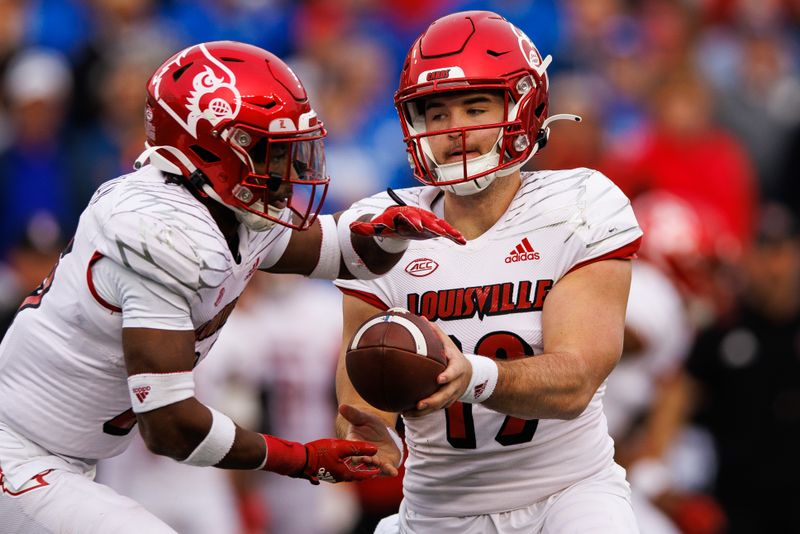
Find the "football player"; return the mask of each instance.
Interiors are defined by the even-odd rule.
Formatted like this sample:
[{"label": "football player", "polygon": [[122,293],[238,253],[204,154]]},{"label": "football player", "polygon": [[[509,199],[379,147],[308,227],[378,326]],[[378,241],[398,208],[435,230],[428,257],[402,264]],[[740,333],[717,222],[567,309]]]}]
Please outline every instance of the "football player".
[{"label": "football player", "polygon": [[[373,478],[378,469],[353,462],[352,456],[375,454],[373,444],[326,438],[303,444],[244,430],[225,415],[203,405],[194,395],[193,367],[207,355],[246,284],[258,270],[302,274],[320,278],[375,277],[400,260],[409,240],[443,236],[460,241],[460,234],[422,209],[396,206],[376,212],[353,210],[334,216],[317,216],[329,182],[325,171],[323,141],[326,133],[296,75],[279,59],[263,49],[235,42],[212,42],[189,47],[167,60],[148,81],[145,114],[147,146],[132,172],[100,186],[81,217],[76,234],[43,284],[24,300],[0,348],[0,513],[4,532],[173,532],[136,503],[92,481],[97,460],[118,454],[128,446],[136,423],[150,451],[190,465],[237,469],[262,469],[319,483]],[[348,224],[376,217],[386,231],[381,238],[351,236]]]},{"label": "football player", "polygon": [[[590,168],[522,173],[521,168],[546,144],[552,120],[578,118],[570,115],[548,115],[548,56],[543,57],[522,30],[493,12],[472,11],[452,14],[436,21],[411,45],[395,98],[414,175],[426,185],[395,192],[404,203],[432,211],[458,229],[469,242],[461,248],[443,240],[412,243],[404,259],[379,280],[336,282],[343,292],[345,340],[371,315],[399,305],[435,323],[446,346],[447,367],[438,377],[439,389],[403,415],[408,455],[400,513],[381,522],[377,532],[481,533],[638,532],[624,470],[615,463],[602,406],[605,379],[620,358],[633,257],[642,235],[628,200],[608,178]],[[366,462],[380,467],[384,475],[396,474],[403,448],[393,431],[399,414],[374,410],[355,392],[345,370],[343,352],[337,372],[339,436],[373,442],[380,451]],[[379,194],[355,205],[379,211],[393,204],[390,195]],[[369,236],[377,227],[366,223],[356,228]]]},{"label": "football player", "polygon": [[[675,457],[680,457],[688,437],[703,431],[688,424],[694,401],[693,385],[686,369],[686,359],[695,341],[697,330],[727,314],[736,285],[730,277],[742,244],[722,228],[715,206],[699,207],[667,191],[653,190],[636,197],[633,207],[640,225],[647,236],[639,252],[641,259],[634,265],[626,318],[626,337],[621,361],[609,377],[604,404],[610,434],[615,441],[617,459],[626,467],[632,488],[632,501],[641,532],[657,534],[676,534],[689,524],[695,531],[702,522],[708,532],[716,531],[724,518],[717,504],[709,497],[694,491],[697,486],[676,472]],[[702,470],[693,469],[692,474],[702,480]],[[698,522],[696,513],[704,516],[704,521]]]}]

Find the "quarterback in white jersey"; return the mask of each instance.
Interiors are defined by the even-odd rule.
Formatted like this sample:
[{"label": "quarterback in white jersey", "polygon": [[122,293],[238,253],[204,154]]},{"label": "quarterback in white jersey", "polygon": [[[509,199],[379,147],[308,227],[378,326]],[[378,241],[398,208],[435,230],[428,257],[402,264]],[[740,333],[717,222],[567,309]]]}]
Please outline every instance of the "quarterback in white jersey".
[{"label": "quarterback in white jersey", "polygon": [[[642,235],[627,198],[604,175],[587,168],[557,171],[521,172],[520,168],[548,139],[546,58],[541,57],[527,36],[494,12],[463,12],[436,20],[411,47],[395,98],[416,177],[428,185],[394,192],[401,202],[435,212],[469,239],[463,248],[440,242],[412,243],[404,260],[377,281],[336,281],[344,295],[344,336],[346,340],[369,316],[391,307],[404,307],[432,322],[446,345],[447,368],[438,376],[439,389],[404,415],[408,456],[400,514],[379,524],[378,532],[526,533],[585,532],[633,533],[637,531],[623,470],[613,461],[613,446],[602,410],[603,383],[620,357],[632,259]],[[381,466],[383,474],[394,474],[400,454],[392,434],[398,415],[372,409],[354,390],[345,370],[343,349],[337,376],[337,392],[340,403],[339,436],[373,441],[381,450],[369,461]],[[380,194],[356,204],[358,208],[380,209],[391,204],[390,195]]]},{"label": "quarterback in white jersey", "polygon": [[303,444],[244,430],[227,416],[200,403],[194,394],[193,367],[208,354],[247,282],[259,269],[332,279],[338,276],[375,277],[399,261],[409,240],[443,235],[459,241],[460,236],[420,209],[396,206],[373,218],[381,228],[393,228],[380,239],[350,235],[348,220],[370,228],[371,213],[351,210],[337,216],[317,216],[329,180],[324,171],[323,127],[311,108],[301,83],[280,59],[261,49],[232,41],[193,45],[170,58],[150,79],[145,113],[148,148],[137,163],[138,170],[100,186],[81,217],[76,234],[47,278],[22,304],[0,347],[0,522],[4,533],[75,532],[173,532],[136,503],[92,481],[96,460],[116,455],[128,446],[136,422],[150,451],[191,465],[265,470],[318,482],[370,479],[378,470],[352,461],[354,456],[375,454],[374,445],[338,439],[322,439]]}]

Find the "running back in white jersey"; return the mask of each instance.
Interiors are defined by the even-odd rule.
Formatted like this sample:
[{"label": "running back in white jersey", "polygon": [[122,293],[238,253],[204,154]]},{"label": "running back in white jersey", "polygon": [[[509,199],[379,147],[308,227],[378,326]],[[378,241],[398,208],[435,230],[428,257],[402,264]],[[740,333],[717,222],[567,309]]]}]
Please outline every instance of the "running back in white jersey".
[{"label": "running back in white jersey", "polygon": [[[291,233],[282,225],[259,234],[239,225],[240,261],[236,261],[209,211],[181,185],[166,182],[164,176],[152,166],[148,167],[101,185],[81,217],[75,237],[41,287],[24,301],[0,348],[0,423],[50,451],[68,457],[92,460],[116,455],[127,447],[135,420],[131,407],[121,338],[123,326],[195,330],[196,338],[195,354],[198,362],[208,353],[248,280],[258,268],[272,266],[284,251]],[[155,284],[148,284],[153,302],[167,299],[188,304],[188,318],[162,318],[149,316],[143,311],[122,311],[123,303],[108,302],[97,292],[92,266],[97,262],[111,260]]]},{"label": "running back in white jersey", "polygon": [[[381,308],[401,306],[435,321],[464,351],[502,359],[532,357],[543,352],[541,312],[547,292],[567,273],[589,262],[610,258],[630,258],[636,252],[642,234],[627,199],[615,185],[597,171],[582,169],[523,173],[521,187],[503,217],[484,234],[461,247],[445,240],[413,241],[403,260],[385,276],[371,281],[336,281],[344,293],[354,295]],[[424,417],[404,419],[409,453],[403,491],[411,509],[430,516],[462,516],[500,512],[530,505],[612,465],[613,447],[602,410],[602,386],[582,415],[573,420],[524,420],[499,414],[480,405],[456,403],[449,408]],[[440,191],[431,186],[397,191],[405,202],[441,212]],[[383,208],[392,202],[384,193],[362,201],[360,205]]]}]

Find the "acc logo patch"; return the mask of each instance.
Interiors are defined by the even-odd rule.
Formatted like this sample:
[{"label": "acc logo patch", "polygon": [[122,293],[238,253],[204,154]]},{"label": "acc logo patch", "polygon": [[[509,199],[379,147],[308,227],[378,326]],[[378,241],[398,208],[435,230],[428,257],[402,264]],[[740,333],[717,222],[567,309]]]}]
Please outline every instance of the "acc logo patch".
[{"label": "acc logo patch", "polygon": [[439,264],[432,259],[424,258],[418,258],[409,263],[405,268],[405,271],[412,276],[423,277],[433,273],[438,268]]}]

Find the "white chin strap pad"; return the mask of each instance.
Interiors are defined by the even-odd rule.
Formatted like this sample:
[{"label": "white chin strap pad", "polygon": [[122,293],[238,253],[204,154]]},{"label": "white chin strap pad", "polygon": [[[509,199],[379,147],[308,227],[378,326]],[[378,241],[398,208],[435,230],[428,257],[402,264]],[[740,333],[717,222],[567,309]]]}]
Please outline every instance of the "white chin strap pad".
[{"label": "white chin strap pad", "polygon": [[[209,184],[205,184],[202,189],[208,196],[234,212],[236,218],[238,222],[253,231],[260,232],[267,231],[274,227],[276,223],[271,220],[245,210],[226,204],[216,192]],[[283,215],[284,210],[280,210],[269,205],[268,210],[269,214],[274,217],[279,218]],[[263,205],[263,201],[258,201],[255,205],[258,209]]]},{"label": "white chin strap pad", "polygon": [[[470,195],[478,192],[486,188],[496,178],[496,173],[491,173],[475,179],[459,183],[441,187],[458,195]],[[481,173],[498,166],[500,157],[494,146],[491,151],[485,154],[467,161],[466,168],[466,175],[469,176]],[[464,165],[462,160],[458,162],[443,164],[434,164],[433,171],[436,177],[437,181],[447,181],[460,179],[464,177]]]},{"label": "white chin strap pad", "polygon": [[439,186],[444,190],[451,192],[458,196],[469,196],[480,192],[486,189],[494,180],[497,176],[497,173],[490,173],[486,175],[472,180],[444,186]]},{"label": "white chin strap pad", "polygon": [[[235,214],[237,221],[255,232],[263,232],[271,229],[276,225],[275,221],[266,218],[239,208],[231,207]],[[284,211],[268,205],[267,210],[270,215],[276,218],[280,218]],[[254,204],[255,209],[262,209],[263,205],[263,201],[259,201]]]},{"label": "white chin strap pad", "polygon": [[[421,139],[423,151],[437,181],[443,182],[465,178],[463,161],[441,164],[435,162],[427,138]],[[501,130],[495,143],[488,152],[466,162],[466,176],[471,176],[485,172],[498,166],[500,161],[499,145],[503,135]],[[468,196],[479,192],[485,189],[493,182],[497,175],[496,173],[489,173],[478,178],[450,185],[440,187],[459,196]]]},{"label": "white chin strap pad", "polygon": [[[528,157],[516,164],[474,180],[441,187],[460,196],[471,195],[483,190],[497,177],[507,176],[515,172],[524,166],[537,152],[540,147],[538,142],[533,147]],[[490,152],[467,162],[467,174],[471,175],[480,173],[499,164],[499,155],[495,148]],[[464,165],[460,162],[451,164],[434,165],[437,179],[444,181],[461,178]],[[582,121],[581,117],[573,114],[557,114],[546,119],[541,127],[549,138],[549,123],[560,120]]]}]

